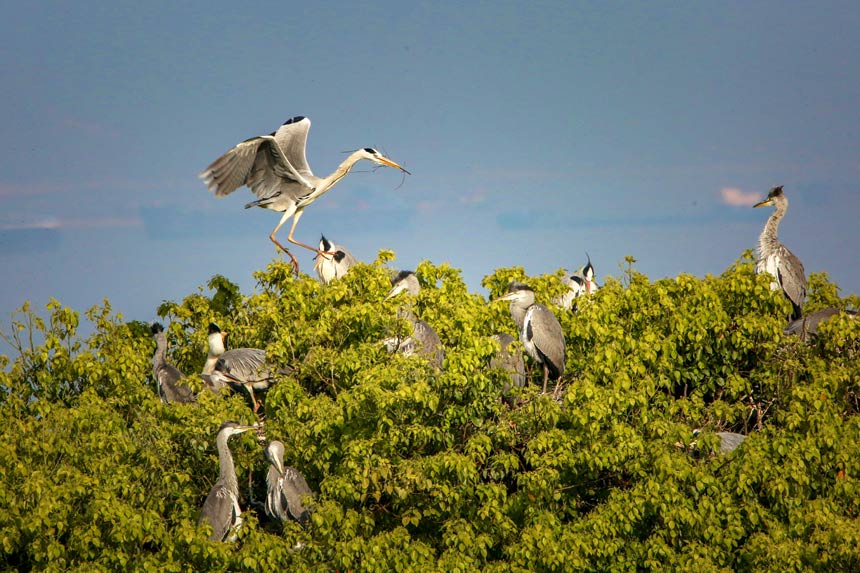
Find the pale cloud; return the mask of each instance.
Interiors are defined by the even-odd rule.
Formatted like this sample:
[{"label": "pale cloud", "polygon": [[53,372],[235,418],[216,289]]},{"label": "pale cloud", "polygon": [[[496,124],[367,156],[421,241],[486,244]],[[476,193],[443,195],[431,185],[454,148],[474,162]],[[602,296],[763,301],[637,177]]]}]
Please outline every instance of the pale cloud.
[{"label": "pale cloud", "polygon": [[728,205],[735,206],[750,207],[761,201],[759,194],[754,192],[745,192],[738,188],[728,187],[720,190],[721,197],[724,203]]},{"label": "pale cloud", "polygon": [[89,218],[62,218],[50,217],[41,220],[4,223],[0,221],[0,230],[50,229],[68,229],[121,228],[143,227],[143,221],[138,217],[111,217]]},{"label": "pale cloud", "polygon": [[487,199],[488,193],[486,189],[482,187],[479,187],[464,194],[459,197],[459,202],[463,204],[477,204],[484,203]]}]

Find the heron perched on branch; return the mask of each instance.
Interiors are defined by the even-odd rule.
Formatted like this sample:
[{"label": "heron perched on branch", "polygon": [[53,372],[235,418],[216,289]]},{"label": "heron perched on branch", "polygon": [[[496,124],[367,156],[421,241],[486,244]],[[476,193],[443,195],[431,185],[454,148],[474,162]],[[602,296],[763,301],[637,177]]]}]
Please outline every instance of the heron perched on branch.
[{"label": "heron perched on branch", "polygon": [[265,506],[265,512],[271,517],[284,523],[291,518],[305,526],[311,510],[309,504],[313,494],[304,477],[299,471],[294,468],[284,465],[284,444],[279,441],[271,441],[265,451],[265,455],[270,464],[267,476],[267,496]]},{"label": "heron perched on branch", "polygon": [[240,143],[217,159],[198,175],[217,198],[225,196],[244,185],[252,190],[258,199],[245,205],[245,209],[256,206],[283,213],[282,218],[270,235],[269,239],[289,256],[295,273],[299,272],[298,260],[274,237],[282,225],[292,217],[293,221],[287,238],[289,242],[320,254],[325,252],[293,239],[293,233],[304,209],[329,190],[348,173],[359,160],[366,159],[378,165],[396,168],[409,175],[407,170],[372,148],[362,148],[353,152],[328,177],[320,178],[313,174],[306,160],[306,144],[308,131],[311,123],[309,118],[298,116],[288,120],[276,131],[270,134],[251,138]]},{"label": "heron perched on branch", "polygon": [[509,392],[511,385],[518,387],[525,387],[525,370],[522,354],[519,350],[513,351],[511,345],[516,339],[508,333],[498,333],[491,337],[500,344],[500,349],[491,357],[489,367],[505,370],[508,374],[510,378],[510,382],[505,385],[503,392]]},{"label": "heron perched on branch", "polygon": [[219,477],[215,484],[210,491],[202,507],[198,524],[207,523],[212,527],[211,541],[234,541],[237,537],[236,533],[242,522],[239,501],[239,490],[236,472],[231,453],[228,446],[228,441],[231,436],[254,429],[254,426],[241,425],[233,421],[228,421],[221,426],[217,434],[216,442],[219,459]]},{"label": "heron perched on branch", "polygon": [[420,291],[420,286],[417,277],[413,271],[405,270],[400,272],[390,279],[392,287],[386,295],[384,300],[388,300],[396,296],[402,292],[406,292],[413,296],[417,296]]},{"label": "heron perched on branch", "polygon": [[597,291],[599,288],[595,280],[595,273],[594,268],[590,260],[590,256],[586,253],[588,260],[585,266],[571,274],[565,275],[562,279],[562,284],[568,287],[568,290],[560,296],[553,298],[552,302],[558,306],[568,309],[576,310],[576,305],[574,301],[578,297],[591,294]]},{"label": "heron perched on branch", "polygon": [[225,341],[227,333],[222,331],[216,323],[210,323],[208,330],[209,350],[207,361],[204,366],[202,377],[212,388],[217,389],[227,385],[236,390],[240,391],[244,388],[250,396],[254,411],[258,411],[259,405],[253,392],[266,390],[276,382],[266,362],[266,354],[264,350],[253,348],[242,348],[225,350]]},{"label": "heron perched on branch", "polygon": [[818,329],[821,324],[834,316],[842,313],[853,319],[860,317],[860,312],[852,310],[844,310],[837,308],[832,307],[819,310],[792,321],[784,328],[785,335],[798,335],[799,339],[804,342],[818,334]]},{"label": "heron perched on branch", "polygon": [[[324,284],[328,284],[335,279],[343,277],[356,263],[355,259],[351,253],[343,246],[334,244],[323,235],[320,240],[319,246],[320,252],[316,257],[315,269],[320,279]],[[326,253],[334,253],[333,256]]]},{"label": "heron perched on branch", "polygon": [[754,208],[773,205],[775,209],[767,221],[759,239],[759,259],[756,265],[756,275],[766,271],[775,279],[771,284],[771,290],[781,289],[794,307],[791,319],[799,319],[802,315],[801,307],[806,294],[806,279],[803,265],[800,260],[783,245],[778,241],[778,227],[788,208],[788,200],[784,194],[782,185],[771,189],[766,199],[754,205]]},{"label": "heron perched on branch", "polygon": [[174,402],[189,403],[194,401],[193,391],[186,384],[185,376],[176,368],[167,361],[167,341],[162,324],[152,323],[151,330],[156,342],[156,348],[153,358],[153,375],[157,383],[159,395],[164,403]]},{"label": "heron perched on branch", "polygon": [[558,380],[554,393],[558,391],[561,377],[565,367],[565,339],[560,323],[553,313],[543,305],[535,303],[534,291],[525,284],[515,283],[509,287],[509,292],[495,300],[510,301],[510,309],[512,317],[520,332],[520,338],[528,355],[543,366],[543,393],[546,393],[548,379]]},{"label": "heron perched on branch", "polygon": [[397,316],[410,322],[412,326],[412,333],[405,337],[399,335],[387,338],[383,342],[389,352],[398,352],[407,357],[415,355],[424,356],[435,370],[442,370],[445,354],[441,341],[438,335],[429,324],[418,318],[407,308],[402,308],[398,310]]}]

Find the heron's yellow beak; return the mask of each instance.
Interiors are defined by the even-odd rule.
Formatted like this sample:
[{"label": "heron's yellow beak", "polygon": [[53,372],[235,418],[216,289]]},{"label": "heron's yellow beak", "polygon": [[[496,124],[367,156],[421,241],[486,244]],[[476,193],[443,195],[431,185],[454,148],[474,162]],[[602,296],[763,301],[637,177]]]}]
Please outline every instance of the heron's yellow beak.
[{"label": "heron's yellow beak", "polygon": [[411,173],[407,170],[395,162],[383,156],[380,156],[376,159],[382,164],[398,169],[407,174],[411,175]]},{"label": "heron's yellow beak", "polygon": [[495,299],[493,300],[496,301],[506,301],[513,300],[517,293],[515,292],[511,292]]},{"label": "heron's yellow beak", "polygon": [[769,198],[754,205],[753,204],[753,208],[756,208],[764,206],[772,205],[773,203],[772,199]]}]

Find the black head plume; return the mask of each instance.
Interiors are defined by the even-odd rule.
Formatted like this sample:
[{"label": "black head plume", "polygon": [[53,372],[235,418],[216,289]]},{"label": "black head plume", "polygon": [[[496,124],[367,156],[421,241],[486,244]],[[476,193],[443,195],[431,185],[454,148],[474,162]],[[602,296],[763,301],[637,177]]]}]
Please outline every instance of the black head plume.
[{"label": "black head plume", "polygon": [[151,325],[151,330],[152,334],[156,334],[164,331],[163,327],[160,323],[156,322]]},{"label": "black head plume", "polygon": [[405,279],[410,275],[416,274],[410,270],[402,270],[395,275],[395,276],[391,278],[391,282],[392,286]]},{"label": "black head plume", "polygon": [[221,330],[217,324],[213,322],[211,322],[208,327],[208,334],[210,335],[215,333],[219,333],[222,331]]}]

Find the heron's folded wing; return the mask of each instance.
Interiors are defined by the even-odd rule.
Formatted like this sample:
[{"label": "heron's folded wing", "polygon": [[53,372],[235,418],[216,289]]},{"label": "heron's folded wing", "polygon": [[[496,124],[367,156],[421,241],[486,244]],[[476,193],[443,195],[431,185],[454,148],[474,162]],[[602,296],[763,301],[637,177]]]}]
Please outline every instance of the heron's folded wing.
[{"label": "heron's folded wing", "polygon": [[782,247],[780,255],[779,274],[779,279],[783,289],[791,301],[795,303],[798,307],[801,306],[806,295],[806,279],[803,265],[799,259],[785,247]]}]

